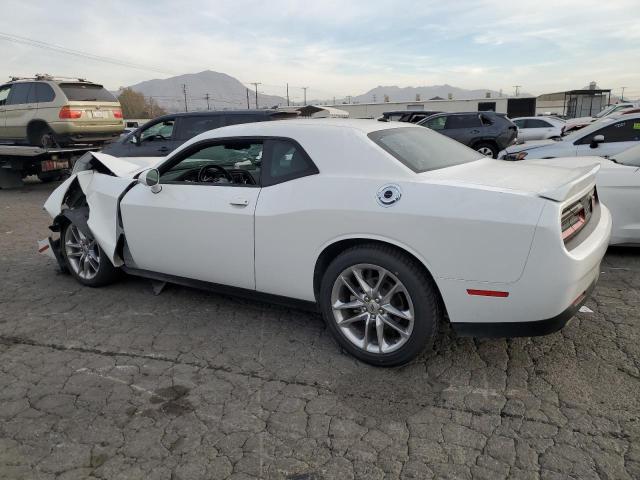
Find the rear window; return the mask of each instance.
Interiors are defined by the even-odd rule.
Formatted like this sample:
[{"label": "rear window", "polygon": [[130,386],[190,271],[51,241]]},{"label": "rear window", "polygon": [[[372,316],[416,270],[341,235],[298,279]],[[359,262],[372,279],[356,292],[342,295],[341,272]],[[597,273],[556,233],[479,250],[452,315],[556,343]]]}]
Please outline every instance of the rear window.
[{"label": "rear window", "polygon": [[59,85],[69,101],[96,101],[117,102],[117,99],[101,85],[76,83],[61,83]]},{"label": "rear window", "polygon": [[377,131],[367,134],[370,139],[410,169],[417,173],[444,168],[474,161],[484,158],[483,155],[445,136],[425,128],[395,128]]}]

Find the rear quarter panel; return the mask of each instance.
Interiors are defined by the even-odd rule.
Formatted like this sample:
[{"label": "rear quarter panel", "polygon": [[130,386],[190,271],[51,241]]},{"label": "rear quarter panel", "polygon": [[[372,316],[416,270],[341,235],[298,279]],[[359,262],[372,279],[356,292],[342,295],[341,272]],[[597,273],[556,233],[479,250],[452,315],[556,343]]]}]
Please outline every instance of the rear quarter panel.
[{"label": "rear quarter panel", "polygon": [[[320,253],[334,242],[348,238],[375,239],[399,246],[417,257],[430,271],[437,282],[441,278],[507,283],[516,281],[521,275],[527,260],[535,229],[544,201],[536,197],[487,190],[425,183],[416,181],[390,182],[383,178],[355,177],[349,178],[322,174],[303,178],[262,189],[256,211],[255,225],[256,245],[256,286],[259,291],[313,301],[313,272]],[[386,209],[377,203],[376,192],[389,182],[399,185],[403,193],[400,202]]]}]

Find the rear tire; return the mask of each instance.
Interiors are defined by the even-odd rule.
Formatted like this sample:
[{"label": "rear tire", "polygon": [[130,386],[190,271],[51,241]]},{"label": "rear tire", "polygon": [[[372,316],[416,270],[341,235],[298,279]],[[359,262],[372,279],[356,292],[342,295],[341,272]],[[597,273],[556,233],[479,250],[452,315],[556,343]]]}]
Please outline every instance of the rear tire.
[{"label": "rear tire", "polygon": [[56,139],[55,134],[49,126],[45,125],[40,125],[35,127],[33,131],[29,136],[29,143],[33,146],[35,146],[47,149],[57,147],[58,143]]},{"label": "rear tire", "polygon": [[480,153],[488,157],[497,158],[498,152],[498,148],[494,144],[487,142],[480,142],[482,143],[475,144],[473,148]]},{"label": "rear tire", "polygon": [[[405,254],[391,247],[371,244],[351,248],[338,255],[331,263],[324,274],[321,283],[319,302],[325,320],[329,329],[342,348],[357,358],[372,365],[388,367],[403,365],[412,360],[424,349],[432,346],[442,315],[436,286],[417,262]],[[357,277],[365,281],[363,285]]]},{"label": "rear tire", "polygon": [[62,254],[68,269],[78,282],[86,286],[93,287],[98,287],[107,285],[114,282],[119,277],[119,270],[114,266],[95,240],[92,235],[87,235],[81,232],[79,228],[73,223],[68,223],[61,232],[61,242],[60,246]]}]

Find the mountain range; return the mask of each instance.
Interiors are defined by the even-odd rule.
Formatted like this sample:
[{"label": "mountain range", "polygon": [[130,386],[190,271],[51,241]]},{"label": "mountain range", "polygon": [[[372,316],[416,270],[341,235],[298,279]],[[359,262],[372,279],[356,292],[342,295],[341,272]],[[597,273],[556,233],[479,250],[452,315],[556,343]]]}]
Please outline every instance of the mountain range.
[{"label": "mountain range", "polygon": [[[224,73],[208,70],[197,73],[180,75],[164,79],[155,79],[141,82],[129,87],[153,99],[168,112],[179,112],[185,110],[185,90],[188,111],[204,110],[247,109],[247,91],[249,108],[256,108],[255,92],[237,79]],[[418,98],[423,101],[436,97],[446,100],[450,94],[455,99],[485,98],[488,92],[492,98],[504,95],[500,92],[486,89],[469,90],[445,84],[441,85],[413,87],[378,86],[361,95],[350,98],[336,99],[336,103],[352,102],[357,103],[383,103],[387,97],[392,102],[414,101]],[[287,100],[283,97],[258,93],[258,108],[285,106]],[[331,100],[315,100],[308,102],[314,104],[331,104]]]},{"label": "mountain range", "polygon": [[[250,109],[256,108],[256,101],[255,92],[249,89],[237,79],[224,73],[208,70],[198,73],[181,75],[164,79],[155,79],[141,82],[129,87],[133,90],[152,98],[163,108],[169,112],[179,112],[185,110],[185,89],[187,100],[188,111],[234,109],[247,109],[247,90]],[[258,93],[258,108],[286,105],[286,98]]]}]

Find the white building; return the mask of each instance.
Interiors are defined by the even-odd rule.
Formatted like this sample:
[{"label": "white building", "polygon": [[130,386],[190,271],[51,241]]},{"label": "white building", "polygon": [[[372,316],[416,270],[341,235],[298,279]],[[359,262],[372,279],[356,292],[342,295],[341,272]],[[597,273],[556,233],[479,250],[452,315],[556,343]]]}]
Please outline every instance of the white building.
[{"label": "white building", "polygon": [[446,112],[493,111],[497,113],[506,113],[509,117],[528,116],[536,115],[536,97],[499,97],[497,98],[489,98],[458,100],[432,100],[404,102],[364,103],[328,105],[328,107],[337,108],[349,113],[350,118],[379,118],[384,112],[397,111],[409,111],[424,110]]}]

